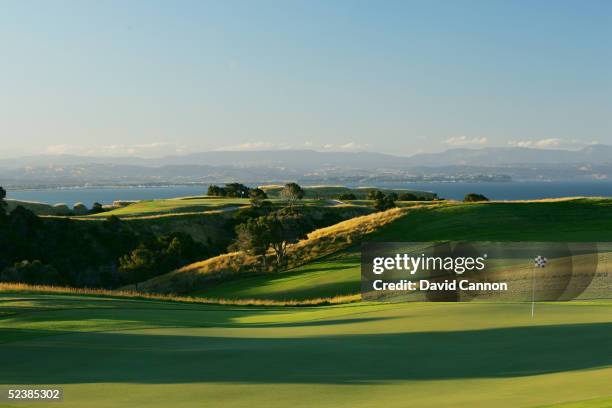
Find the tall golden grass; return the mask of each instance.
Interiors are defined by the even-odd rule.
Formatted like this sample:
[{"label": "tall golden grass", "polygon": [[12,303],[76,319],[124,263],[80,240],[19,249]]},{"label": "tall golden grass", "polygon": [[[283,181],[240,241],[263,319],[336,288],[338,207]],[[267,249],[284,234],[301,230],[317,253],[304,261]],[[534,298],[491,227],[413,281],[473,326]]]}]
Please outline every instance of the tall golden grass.
[{"label": "tall golden grass", "polygon": [[172,295],[174,294],[159,294],[147,293],[131,290],[112,290],[89,288],[80,288],[40,285],[31,285],[20,283],[0,283],[0,293],[26,293],[49,294],[82,295],[116,298],[127,298],[137,300],[147,300],[216,305],[259,306],[290,306],[294,307],[307,306],[319,306],[340,304],[357,302],[362,299],[360,294],[311,299],[305,300],[286,300],[282,301],[253,299],[222,299]]}]

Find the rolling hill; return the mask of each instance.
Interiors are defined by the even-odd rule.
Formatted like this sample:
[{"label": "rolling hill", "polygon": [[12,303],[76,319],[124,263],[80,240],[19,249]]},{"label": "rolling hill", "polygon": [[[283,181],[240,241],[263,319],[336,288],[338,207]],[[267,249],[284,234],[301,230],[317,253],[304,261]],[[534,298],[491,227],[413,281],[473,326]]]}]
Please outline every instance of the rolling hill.
[{"label": "rolling hill", "polygon": [[[581,199],[527,202],[501,202],[466,204],[461,203],[403,208],[400,216],[387,223],[376,225],[363,235],[355,236],[349,241],[336,240],[336,250],[321,257],[308,259],[304,264],[280,273],[243,277],[236,279],[217,281],[205,281],[193,286],[192,294],[215,298],[302,299],[359,293],[360,287],[360,262],[358,242],[362,240],[400,242],[449,240],[497,241],[612,241],[612,199]],[[181,271],[155,278],[157,283],[164,281],[173,288],[182,278]],[[322,244],[314,240],[298,244],[305,247]],[[192,269],[188,266],[183,269],[187,276]],[[180,287],[185,291],[189,285]],[[332,226],[325,231],[333,231]],[[147,288],[147,282],[142,287]]]}]

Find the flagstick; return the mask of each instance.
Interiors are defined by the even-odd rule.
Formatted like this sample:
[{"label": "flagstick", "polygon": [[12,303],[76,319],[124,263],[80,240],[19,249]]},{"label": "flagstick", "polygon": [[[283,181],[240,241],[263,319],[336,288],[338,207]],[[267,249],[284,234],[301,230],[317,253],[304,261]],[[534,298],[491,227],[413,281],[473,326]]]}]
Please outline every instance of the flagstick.
[{"label": "flagstick", "polygon": [[535,300],[535,272],[536,268],[534,265],[532,275],[532,291],[531,318],[535,317],[534,316]]}]

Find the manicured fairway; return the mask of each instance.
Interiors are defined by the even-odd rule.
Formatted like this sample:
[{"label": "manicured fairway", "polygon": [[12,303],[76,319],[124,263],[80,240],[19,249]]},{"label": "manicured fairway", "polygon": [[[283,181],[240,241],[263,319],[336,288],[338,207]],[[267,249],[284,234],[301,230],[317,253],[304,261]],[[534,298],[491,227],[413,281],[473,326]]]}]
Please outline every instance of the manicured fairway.
[{"label": "manicured fairway", "polygon": [[[528,304],[354,304],[316,308],[263,308],[229,307],[92,297],[11,293],[0,295],[0,385],[56,384],[65,387],[63,407],[171,406],[190,407],[407,407],[475,406],[526,407],[572,403],[576,407],[598,407],[612,402],[612,302],[580,302],[537,305],[536,317],[531,320]],[[16,407],[44,405],[19,403]]]}]

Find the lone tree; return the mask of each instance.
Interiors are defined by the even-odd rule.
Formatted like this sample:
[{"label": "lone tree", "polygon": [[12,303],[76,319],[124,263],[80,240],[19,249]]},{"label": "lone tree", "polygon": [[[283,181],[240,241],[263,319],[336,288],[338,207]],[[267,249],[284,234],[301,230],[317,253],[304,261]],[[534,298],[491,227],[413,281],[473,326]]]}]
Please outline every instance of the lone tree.
[{"label": "lone tree", "polygon": [[296,202],[304,197],[305,193],[301,186],[296,183],[288,183],[283,188],[280,193],[281,198],[285,200],[292,207]]},{"label": "lone tree", "polygon": [[259,188],[255,188],[255,189],[250,190],[249,197],[250,195],[250,202],[252,206],[258,208],[263,206],[265,202],[265,201],[268,197],[264,190],[263,190]]},{"label": "lone tree", "polygon": [[266,217],[266,222],[269,228],[270,234],[270,244],[276,256],[277,267],[280,267],[286,263],[287,249],[288,245],[296,242],[300,239],[306,236],[307,231],[309,231],[309,221],[302,215],[294,211],[281,210]]},{"label": "lone tree", "polygon": [[237,236],[235,246],[249,254],[259,258],[261,262],[262,270],[266,271],[267,265],[266,253],[271,244],[270,226],[265,217],[254,218],[248,219],[246,223],[241,224],[236,227]]},{"label": "lone tree", "polygon": [[291,209],[284,209],[265,216],[261,216],[257,218],[251,218],[236,227],[237,238],[234,245],[238,249],[244,250],[247,253],[261,258],[262,266],[265,271],[266,268],[266,254],[269,248],[273,250],[277,267],[282,267],[286,262],[288,246],[293,243],[304,237],[310,229],[311,225],[308,219],[298,212]]},{"label": "lone tree", "polygon": [[489,199],[483,195],[481,194],[473,193],[470,193],[466,194],[463,200],[465,202],[476,202],[489,201]]}]

